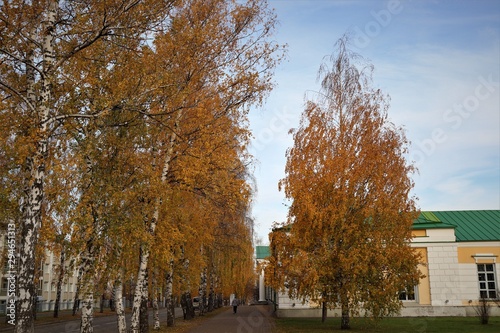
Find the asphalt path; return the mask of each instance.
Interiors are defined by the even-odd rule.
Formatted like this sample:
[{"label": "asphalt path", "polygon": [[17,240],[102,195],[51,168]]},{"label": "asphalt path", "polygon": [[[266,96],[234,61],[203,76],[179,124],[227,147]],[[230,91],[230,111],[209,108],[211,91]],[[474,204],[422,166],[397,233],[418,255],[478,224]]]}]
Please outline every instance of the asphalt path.
[{"label": "asphalt path", "polygon": [[272,306],[262,305],[251,305],[249,306],[239,306],[236,314],[234,314],[231,306],[227,310],[213,317],[206,320],[200,325],[187,332],[190,333],[268,333],[272,332],[273,323],[272,316]]},{"label": "asphalt path", "polygon": [[[233,313],[232,307],[227,307],[227,309],[216,315],[203,321],[196,327],[187,332],[190,333],[268,333],[272,332],[273,325],[272,314],[272,307],[265,305],[254,305],[246,306],[239,306],[236,314]],[[80,328],[80,318],[73,320],[69,320],[51,323],[35,323],[35,333],[78,333]],[[108,316],[100,316],[94,318],[94,333],[112,333],[117,332],[116,315],[110,315]],[[166,309],[159,310],[161,326],[166,326]],[[176,307],[176,317],[182,320],[182,310]],[[152,312],[150,311],[149,316],[150,328],[152,328],[153,322]],[[6,329],[0,329],[1,332],[13,332],[15,328],[8,328]],[[127,314],[127,325],[130,326],[130,314]]]},{"label": "asphalt path", "polygon": [[[75,333],[80,331],[80,318],[74,320],[49,323],[35,324],[35,333]],[[113,333],[118,331],[117,326],[116,315],[110,315],[108,316],[103,316],[95,317],[93,323],[94,333]],[[166,326],[166,309],[164,308],[159,310],[161,326]],[[150,327],[153,328],[153,316],[152,311],[149,312],[149,319]],[[182,317],[182,311],[180,308],[176,308],[176,318]],[[130,314],[126,314],[128,328],[130,324]],[[2,329],[1,332],[13,332],[14,328],[10,329]]]}]

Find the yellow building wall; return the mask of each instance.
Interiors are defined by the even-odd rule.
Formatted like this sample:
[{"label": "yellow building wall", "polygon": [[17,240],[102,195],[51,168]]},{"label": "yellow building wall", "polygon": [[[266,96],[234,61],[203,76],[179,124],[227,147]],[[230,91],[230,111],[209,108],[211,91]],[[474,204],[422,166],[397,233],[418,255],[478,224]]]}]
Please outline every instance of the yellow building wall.
[{"label": "yellow building wall", "polygon": [[477,247],[458,247],[457,251],[458,257],[458,263],[493,263],[493,258],[475,258],[472,256],[479,254],[491,254],[500,258],[500,247],[496,246],[488,247],[481,247],[475,246]]},{"label": "yellow building wall", "polygon": [[418,230],[412,230],[412,236],[415,237],[426,237],[427,235],[426,231],[425,229],[422,229]]},{"label": "yellow building wall", "polygon": [[431,305],[430,286],[429,278],[428,263],[427,248],[414,248],[416,252],[420,254],[421,262],[418,266],[418,268],[425,277],[420,280],[418,287],[418,303],[422,305]]}]

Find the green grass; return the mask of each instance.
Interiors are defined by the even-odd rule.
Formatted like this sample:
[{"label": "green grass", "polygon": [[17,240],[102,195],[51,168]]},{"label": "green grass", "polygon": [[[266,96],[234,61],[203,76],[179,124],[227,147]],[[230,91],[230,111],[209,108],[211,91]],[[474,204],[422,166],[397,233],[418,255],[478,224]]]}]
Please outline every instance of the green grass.
[{"label": "green grass", "polygon": [[[351,332],[374,333],[481,333],[496,333],[500,332],[500,317],[491,317],[488,325],[481,325],[479,319],[475,317],[415,317],[413,318],[386,318],[379,321],[375,322],[367,318],[351,318]],[[320,318],[277,318],[275,321],[278,333],[322,333],[341,332],[340,327],[340,318],[328,318],[326,322],[322,323]]]}]

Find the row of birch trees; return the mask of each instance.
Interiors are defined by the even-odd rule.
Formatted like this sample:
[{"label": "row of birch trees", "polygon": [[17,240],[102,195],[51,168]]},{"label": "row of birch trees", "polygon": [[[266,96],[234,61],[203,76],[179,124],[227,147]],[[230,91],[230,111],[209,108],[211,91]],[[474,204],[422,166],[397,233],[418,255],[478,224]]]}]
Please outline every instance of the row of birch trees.
[{"label": "row of birch trees", "polygon": [[[175,295],[189,301],[193,292],[206,299],[210,311],[217,303],[217,294],[243,293],[252,277],[252,226],[249,217],[252,189],[249,174],[252,160],[247,150],[250,138],[247,117],[250,108],[260,105],[273,86],[272,77],[274,68],[283,58],[284,48],[272,39],[278,21],[265,0],[102,0],[42,1],[5,0],[0,8],[0,217],[3,225],[15,223],[17,239],[16,293],[17,305],[15,333],[34,332],[34,310],[39,269],[46,249],[51,250],[70,266],[61,265],[58,274],[64,277],[76,270],[78,279],[77,296],[81,301],[81,332],[92,332],[94,304],[106,287],[111,285],[114,292],[119,332],[144,332],[147,328],[147,303],[157,309],[159,300],[166,298],[169,305]],[[126,324],[122,302],[123,286],[132,280],[133,300],[130,328]],[[169,306],[169,325],[173,325],[173,307]],[[155,315],[155,328],[160,325]]]}]

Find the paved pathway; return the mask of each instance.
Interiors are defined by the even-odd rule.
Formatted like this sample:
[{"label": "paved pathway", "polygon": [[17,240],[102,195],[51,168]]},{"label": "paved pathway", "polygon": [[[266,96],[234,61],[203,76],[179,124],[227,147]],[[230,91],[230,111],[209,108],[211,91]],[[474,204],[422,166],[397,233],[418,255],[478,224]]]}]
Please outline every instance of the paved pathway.
[{"label": "paved pathway", "polygon": [[[49,323],[41,321],[35,321],[35,333],[76,333],[80,332],[80,317],[74,317],[74,318],[66,316],[57,322],[53,322]],[[113,333],[118,331],[117,329],[116,316],[113,312],[106,316],[98,316],[94,317],[94,333]],[[159,313],[162,327],[166,326],[166,308],[161,308]],[[9,325],[0,328],[0,332],[14,332],[14,327]],[[37,313],[38,317],[50,317],[54,314],[51,312],[45,312],[41,313]],[[176,308],[175,310],[176,318],[182,318],[182,308]],[[148,317],[151,329],[153,326],[153,316],[151,310]],[[130,313],[127,313],[127,327],[130,328]],[[70,313],[72,311],[66,311],[66,314]],[[0,320],[4,320],[3,316]]]},{"label": "paved pathway", "polygon": [[199,326],[188,331],[188,333],[271,333],[272,331],[273,323],[271,311],[272,307],[264,305],[252,305],[250,306],[239,306],[238,309],[237,314],[233,314],[232,307],[230,307],[225,311],[211,318],[206,320]]}]

